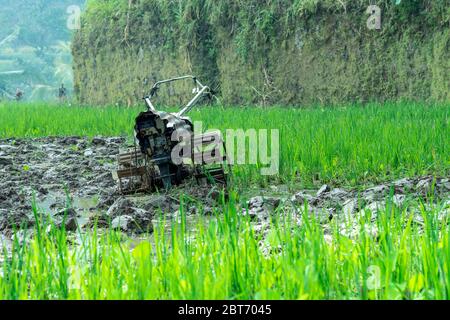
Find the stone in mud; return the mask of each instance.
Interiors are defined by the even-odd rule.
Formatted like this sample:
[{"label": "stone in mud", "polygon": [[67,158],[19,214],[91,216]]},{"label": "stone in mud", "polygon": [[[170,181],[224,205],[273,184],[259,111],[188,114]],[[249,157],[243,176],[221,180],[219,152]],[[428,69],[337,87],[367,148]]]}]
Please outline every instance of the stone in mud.
[{"label": "stone in mud", "polygon": [[4,209],[0,209],[0,231],[2,231],[14,229],[29,228],[33,226],[34,222],[29,216],[22,212],[14,212]]},{"label": "stone in mud", "polygon": [[84,156],[87,157],[91,157],[95,154],[94,153],[92,149],[87,149],[86,151],[85,149]]},{"label": "stone in mud", "polygon": [[13,164],[13,158],[8,156],[1,156],[0,159],[0,165],[3,166],[9,166]]},{"label": "stone in mud", "polygon": [[149,199],[148,199],[146,203],[143,207],[146,211],[155,213],[157,212],[161,212],[166,213],[171,210],[171,201],[167,196],[163,195],[156,195],[158,196],[153,196]]},{"label": "stone in mud", "polygon": [[431,178],[427,178],[419,181],[416,186],[417,191],[423,195],[425,195],[431,190],[432,180]]},{"label": "stone in mud", "polygon": [[365,210],[369,211],[373,213],[375,213],[386,208],[386,206],[385,202],[381,201],[379,202],[373,202],[366,206],[365,209]]},{"label": "stone in mud", "polygon": [[125,215],[116,217],[112,222],[111,225],[112,228],[125,232],[144,233],[153,231],[153,225],[151,220],[145,211],[139,209],[135,209],[134,215]]},{"label": "stone in mud", "polygon": [[72,208],[67,208],[69,209],[64,209],[56,213],[55,216],[60,217],[77,217],[78,215],[76,211]]},{"label": "stone in mud", "polygon": [[106,145],[107,143],[107,142],[104,138],[100,137],[94,137],[92,140],[92,144],[95,145]]},{"label": "stone in mud", "polygon": [[346,201],[343,206],[342,213],[346,216],[352,215],[356,212],[358,205],[358,201],[355,199],[350,199]]},{"label": "stone in mud", "polygon": [[64,226],[66,231],[71,232],[72,232],[76,231],[78,227],[78,223],[76,217],[72,216],[67,216],[67,217],[59,219],[55,222],[55,226],[58,228],[62,228],[64,224]]},{"label": "stone in mud", "polygon": [[63,138],[60,140],[60,144],[65,145],[76,145],[80,139],[80,137],[66,137],[68,138]]},{"label": "stone in mud", "polygon": [[249,215],[251,219],[264,220],[268,219],[275,211],[280,205],[282,199],[271,197],[265,197],[259,196],[251,199],[247,202],[248,210],[244,209],[242,212],[243,217]]},{"label": "stone in mud", "polygon": [[109,208],[114,204],[116,196],[109,194],[107,194],[100,197],[98,204],[96,207],[98,209],[105,209]]},{"label": "stone in mud", "polygon": [[320,197],[327,193],[331,191],[331,189],[329,185],[324,185],[318,190],[317,195],[317,197]]},{"label": "stone in mud", "polygon": [[395,205],[400,208],[403,207],[404,203],[405,203],[406,197],[405,195],[394,195],[392,200]]},{"label": "stone in mud", "polygon": [[265,197],[259,196],[253,198],[249,200],[247,204],[250,209],[265,207],[268,209],[274,210],[279,207],[280,203],[281,203],[281,199],[272,197]]},{"label": "stone in mud", "polygon": [[300,206],[300,205],[304,205],[306,203],[310,204],[314,202],[314,197],[308,194],[303,192],[299,192],[292,197],[291,200],[294,204]]},{"label": "stone in mud", "polygon": [[111,219],[115,219],[117,217],[125,215],[132,215],[135,211],[133,202],[126,198],[120,197],[122,198],[117,199],[107,212],[107,216],[111,218]]}]

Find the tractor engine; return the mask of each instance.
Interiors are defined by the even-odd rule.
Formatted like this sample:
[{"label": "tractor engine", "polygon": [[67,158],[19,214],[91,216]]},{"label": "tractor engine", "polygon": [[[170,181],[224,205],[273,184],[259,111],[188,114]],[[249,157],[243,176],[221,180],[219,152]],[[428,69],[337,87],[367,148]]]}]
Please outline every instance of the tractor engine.
[{"label": "tractor engine", "polygon": [[139,143],[140,151],[152,162],[159,168],[159,176],[163,183],[163,187],[167,189],[174,184],[179,184],[189,173],[187,169],[181,165],[175,165],[172,160],[171,155],[172,149],[180,142],[176,141],[172,141],[172,136],[176,130],[184,130],[193,133],[193,128],[192,123],[187,118],[180,118],[170,113],[153,111],[142,112],[137,118],[135,128],[136,138]]}]

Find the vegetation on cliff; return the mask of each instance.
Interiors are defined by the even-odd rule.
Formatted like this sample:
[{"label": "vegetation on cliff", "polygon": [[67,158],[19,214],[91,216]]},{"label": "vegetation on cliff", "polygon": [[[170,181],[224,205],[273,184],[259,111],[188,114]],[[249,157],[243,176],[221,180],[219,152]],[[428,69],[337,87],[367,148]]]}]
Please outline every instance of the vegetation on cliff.
[{"label": "vegetation on cliff", "polygon": [[[381,30],[367,29],[367,1],[295,0],[288,1],[194,0],[185,1],[139,0],[103,0],[89,2],[80,31],[76,35],[73,47],[76,91],[81,102],[94,104],[115,103],[132,105],[136,103],[154,80],[184,73],[193,73],[220,90],[224,104],[284,104],[288,105],[397,100],[449,101],[450,80],[447,71],[450,65],[450,15],[448,2],[424,0],[400,1],[386,0],[374,2],[381,8]],[[172,103],[179,103],[179,90],[172,90],[166,93]]]}]

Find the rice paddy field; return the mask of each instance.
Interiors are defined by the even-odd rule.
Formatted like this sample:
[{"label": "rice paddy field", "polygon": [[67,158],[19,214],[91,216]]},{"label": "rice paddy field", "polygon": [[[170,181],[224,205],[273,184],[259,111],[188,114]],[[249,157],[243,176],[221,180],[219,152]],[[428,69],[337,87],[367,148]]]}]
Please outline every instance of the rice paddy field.
[{"label": "rice paddy field", "polygon": [[[194,229],[187,227],[187,210],[180,198],[179,218],[168,221],[172,231],[169,236],[162,227],[155,226],[151,241],[140,241],[121,232],[99,229],[70,233],[45,222],[44,215],[33,204],[34,230],[15,230],[10,243],[3,242],[3,251],[0,268],[0,299],[310,299],[450,299],[450,237],[448,200],[416,199],[407,207],[397,206],[390,200],[377,212],[366,208],[356,215],[342,214],[324,227],[323,222],[308,211],[308,202],[297,208],[301,216],[295,218],[277,211],[270,219],[269,231],[263,234],[255,229],[249,216],[241,214],[238,196],[243,189],[285,184],[293,188],[316,188],[325,183],[336,186],[360,188],[407,177],[423,176],[448,177],[450,168],[449,123],[450,104],[388,103],[361,106],[353,105],[329,108],[272,108],[212,106],[194,110],[190,115],[196,121],[203,121],[204,129],[278,129],[280,133],[280,173],[272,177],[261,177],[258,166],[240,165],[233,168],[235,185],[227,200],[223,197],[212,216],[200,216]],[[0,103],[0,139],[58,136],[128,136],[131,141],[133,121],[142,108],[60,106],[41,104],[24,104]]]},{"label": "rice paddy field", "polygon": [[[22,244],[28,236],[15,237],[10,258],[2,264],[0,276],[0,299],[270,299],[448,299],[450,295],[450,231],[447,218],[438,221],[437,212],[421,208],[421,214],[425,222],[419,225],[406,213],[388,206],[372,223],[370,211],[357,222],[362,231],[357,238],[351,239],[340,234],[335,223],[331,228],[332,241],[328,241],[318,221],[306,215],[302,225],[298,226],[288,219],[275,219],[270,236],[265,241],[271,252],[263,253],[260,248],[259,238],[252,230],[249,219],[238,215],[232,205],[228,205],[222,217],[208,224],[200,223],[194,235],[187,230],[183,213],[170,238],[166,238],[163,229],[154,231],[155,243],[142,242],[133,248],[133,242],[117,232],[79,234],[68,244],[68,236],[64,230],[49,229],[44,225],[37,224],[36,233],[27,246]],[[370,225],[378,227],[378,237],[374,238],[367,230]]]},{"label": "rice paddy field", "polygon": [[[445,175],[449,173],[450,163],[450,128],[449,124],[450,108],[449,104],[429,105],[414,103],[397,103],[395,104],[374,104],[363,106],[347,106],[336,108],[316,108],[298,109],[278,107],[265,108],[245,107],[207,107],[193,110],[190,115],[194,121],[202,121],[204,130],[211,129],[220,129],[223,133],[228,129],[278,129],[280,133],[280,174],[269,178],[271,183],[278,182],[286,183],[299,182],[305,185],[319,184],[325,181],[346,185],[358,185],[402,177],[428,174]],[[79,136],[109,136],[126,135],[132,138],[134,120],[144,107],[132,108],[108,107],[97,108],[91,107],[64,107],[41,104],[13,104],[0,104],[0,138],[12,137]],[[269,179],[261,175],[257,166],[237,166],[235,176],[240,184],[256,183],[266,185]]]}]

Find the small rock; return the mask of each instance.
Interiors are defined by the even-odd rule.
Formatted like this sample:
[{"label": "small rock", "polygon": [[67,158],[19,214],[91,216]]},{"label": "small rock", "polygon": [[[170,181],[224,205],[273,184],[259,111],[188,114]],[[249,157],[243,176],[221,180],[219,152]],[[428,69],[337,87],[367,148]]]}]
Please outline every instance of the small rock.
[{"label": "small rock", "polygon": [[13,164],[13,160],[12,157],[7,156],[3,156],[1,157],[0,158],[0,165],[4,166],[8,166]]},{"label": "small rock", "polygon": [[112,219],[113,219],[119,216],[128,215],[132,214],[134,211],[134,207],[133,209],[134,204],[129,199],[125,198],[119,198],[109,209],[107,212],[107,216],[108,216]]},{"label": "small rock", "polygon": [[355,213],[358,205],[358,203],[356,199],[349,199],[344,203],[342,211],[345,216],[349,216]]},{"label": "small rock", "polygon": [[88,149],[84,152],[84,156],[86,157],[90,157],[93,156],[94,152],[93,153],[92,149]]},{"label": "small rock", "polygon": [[171,210],[171,201],[167,196],[163,195],[156,195],[158,196],[153,196],[143,207],[146,211],[153,212],[157,212],[161,211],[161,212],[165,213]]},{"label": "small rock", "polygon": [[428,179],[428,178],[419,181],[416,186],[417,191],[418,191],[424,194],[430,191],[431,185],[431,179]]},{"label": "small rock", "polygon": [[135,219],[134,221],[133,217],[126,215],[122,216],[119,216],[115,218],[112,222],[111,227],[114,229],[118,229],[125,232],[131,230],[132,226],[132,224],[135,224]]},{"label": "small rock", "polygon": [[104,138],[98,137],[94,137],[92,140],[92,144],[97,145],[106,145],[107,143],[107,142]]},{"label": "small rock", "polygon": [[153,225],[150,218],[138,214],[134,216],[128,215],[119,216],[112,220],[111,227],[114,229],[118,229],[125,232],[135,232],[139,233],[152,232],[153,230]]},{"label": "small rock", "polygon": [[365,210],[369,210],[373,213],[375,213],[379,211],[384,209],[386,206],[387,205],[383,202],[373,202],[371,203],[365,207]]},{"label": "small rock", "polygon": [[393,203],[398,207],[402,207],[405,202],[406,198],[406,196],[404,195],[394,195],[393,198]]},{"label": "small rock", "polygon": [[314,197],[310,195],[303,192],[299,192],[292,197],[291,200],[295,205],[305,205],[303,204],[308,203],[310,204],[314,201]]},{"label": "small rock", "polygon": [[59,142],[63,145],[76,145],[78,143],[79,137],[66,137],[68,138],[64,138]]},{"label": "small rock", "polygon": [[347,197],[348,197],[349,193],[343,189],[335,188],[329,192],[329,197],[335,199],[343,199]]},{"label": "small rock", "polygon": [[73,232],[76,231],[78,227],[78,223],[76,217],[72,216],[67,216],[66,218],[60,219],[57,223],[56,221],[55,226],[58,228],[62,228],[64,222],[65,231]]},{"label": "small rock", "polygon": [[322,196],[326,193],[331,191],[331,190],[330,186],[326,185],[323,185],[319,190],[317,193],[317,197],[321,197]]},{"label": "small rock", "polygon": [[69,209],[64,209],[56,213],[55,216],[60,217],[77,217],[78,214],[77,213],[73,208],[67,208]]}]

